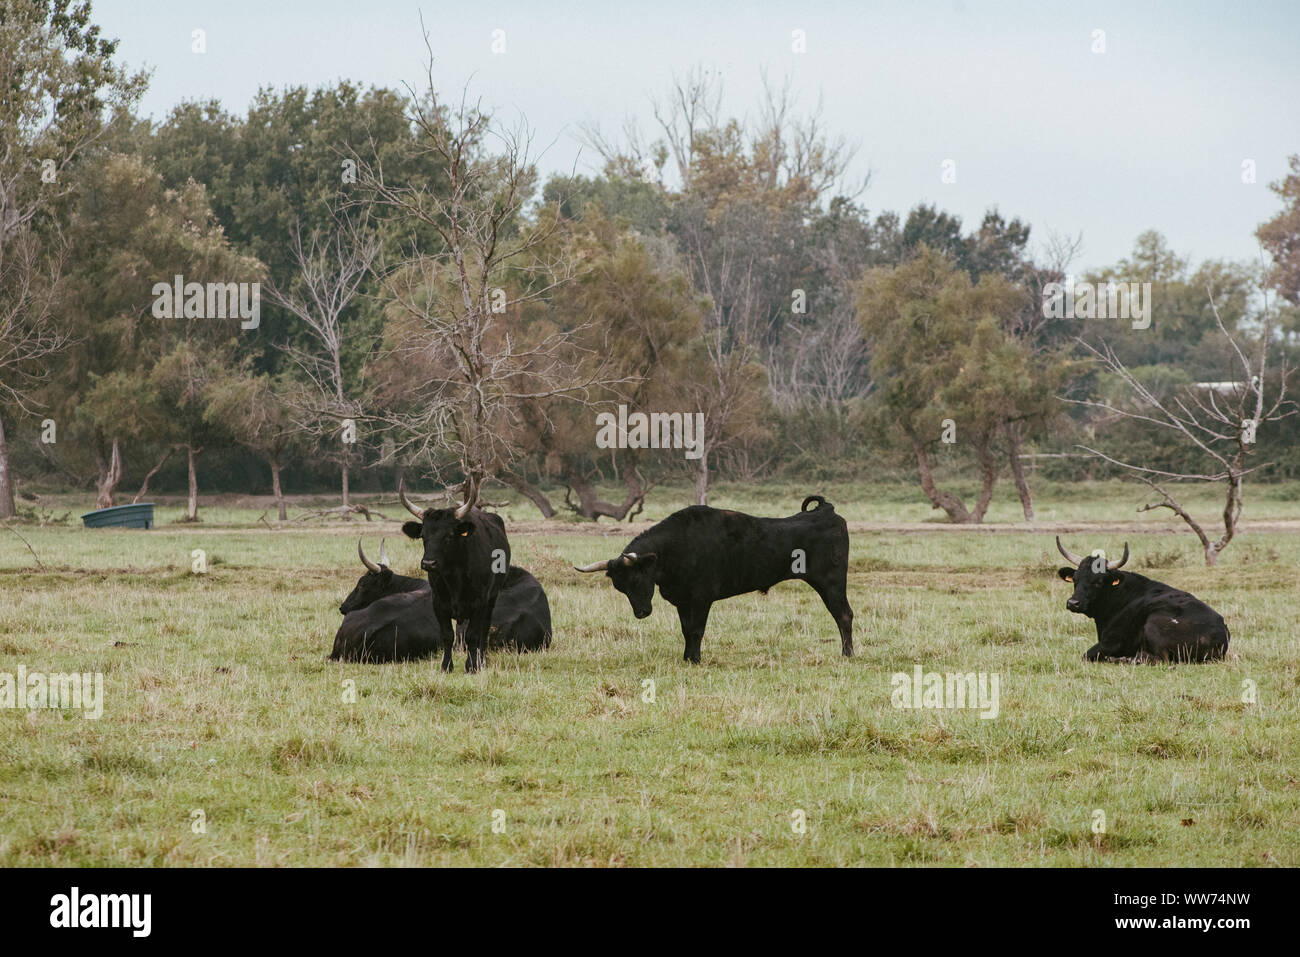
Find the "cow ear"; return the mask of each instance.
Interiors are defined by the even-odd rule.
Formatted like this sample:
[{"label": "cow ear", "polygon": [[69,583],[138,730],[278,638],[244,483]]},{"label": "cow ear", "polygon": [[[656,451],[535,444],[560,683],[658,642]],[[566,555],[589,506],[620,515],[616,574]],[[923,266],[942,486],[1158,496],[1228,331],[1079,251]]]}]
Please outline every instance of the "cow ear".
[{"label": "cow ear", "polygon": [[423,522],[407,521],[402,526],[403,533],[408,537],[414,539],[422,538]]},{"label": "cow ear", "polygon": [[386,566],[382,566],[380,572],[381,580],[385,583],[391,580],[393,573],[391,569]]},{"label": "cow ear", "polygon": [[457,523],[456,528],[456,534],[461,537],[465,537],[473,533],[474,527],[474,523],[467,521],[462,521]]},{"label": "cow ear", "polygon": [[1058,576],[1063,580],[1067,582],[1073,582],[1076,569],[1067,567],[1061,567],[1058,571]]},{"label": "cow ear", "polygon": [[638,556],[637,564],[640,566],[647,567],[654,564],[657,560],[657,556],[656,553],[646,553]]}]

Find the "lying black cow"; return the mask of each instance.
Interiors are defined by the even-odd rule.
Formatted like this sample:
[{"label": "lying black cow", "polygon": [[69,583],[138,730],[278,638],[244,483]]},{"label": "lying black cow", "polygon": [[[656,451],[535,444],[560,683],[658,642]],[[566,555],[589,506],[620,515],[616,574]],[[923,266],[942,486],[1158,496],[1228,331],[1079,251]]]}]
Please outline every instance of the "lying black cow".
[{"label": "lying black cow", "polygon": [[[550,647],[552,631],[549,603],[543,587],[532,574],[517,566],[510,566],[492,613],[489,641],[489,648],[524,652],[542,650]],[[467,622],[457,624],[457,645],[464,647]]]},{"label": "lying black cow", "polygon": [[[359,542],[358,551],[367,569],[339,610],[346,615],[337,633],[330,658],[337,660],[381,662],[411,660],[428,657],[440,648],[442,643],[430,608],[430,585],[426,580],[394,574],[388,566],[386,550],[381,543],[380,562],[377,566],[366,558]],[[527,570],[511,565],[492,616],[489,648],[531,652],[548,647],[551,639],[550,607],[542,586]],[[458,627],[457,644],[464,648],[464,623]]]},{"label": "lying black cow", "polygon": [[427,592],[430,586],[426,579],[395,574],[389,566],[386,544],[382,539],[378,565],[368,559],[364,552],[361,538],[358,542],[358,554],[366,570],[352,591],[339,607],[339,612],[345,616],[351,612],[364,608],[383,598],[400,593]]},{"label": "lying black cow", "polygon": [[385,545],[381,542],[379,564],[368,560],[359,539],[358,553],[366,570],[339,609],[345,617],[337,632],[330,658],[336,660],[382,662],[411,660],[427,657],[440,647],[440,636],[430,608],[430,585],[426,580],[396,574],[390,569]]},{"label": "lying black cow", "polygon": [[1127,542],[1120,560],[1108,561],[1101,557],[1080,557],[1065,549],[1057,536],[1056,544],[1062,555],[1078,567],[1060,567],[1058,574],[1063,580],[1074,583],[1074,592],[1066,604],[1068,610],[1094,619],[1099,641],[1085,653],[1089,661],[1122,659],[1199,662],[1224,658],[1231,636],[1220,614],[1190,594],[1132,572],[1119,572],[1130,556]]},{"label": "lying black cow", "polygon": [[473,507],[476,491],[467,483],[466,501],[454,509],[420,509],[411,503],[399,486],[399,496],[403,504],[420,521],[408,521],[401,527],[406,537],[423,540],[424,552],[421,567],[428,573],[433,614],[443,637],[442,671],[452,672],[453,621],[466,624],[463,633],[467,649],[466,672],[474,673],[484,666],[493,611],[509,569],[510,547],[501,516]]},{"label": "lying black cow", "polygon": [[846,596],[849,539],[847,525],[823,497],[811,495],[804,500],[799,514],[774,520],[705,506],[692,506],[678,511],[634,539],[618,557],[576,568],[584,573],[604,570],[616,588],[627,596],[637,619],[649,616],[656,584],[663,599],[677,607],[685,642],[684,660],[698,664],[702,639],[712,602],[754,591],[767,592],[774,584],[791,579],[804,580],[816,590],[838,625],[843,656],[852,656],[852,610]]}]

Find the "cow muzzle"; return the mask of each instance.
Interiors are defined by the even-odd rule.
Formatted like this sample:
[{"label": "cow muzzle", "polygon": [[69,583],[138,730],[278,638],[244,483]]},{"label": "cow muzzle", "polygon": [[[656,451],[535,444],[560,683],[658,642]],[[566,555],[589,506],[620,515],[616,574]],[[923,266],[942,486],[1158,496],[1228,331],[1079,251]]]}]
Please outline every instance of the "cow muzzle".
[{"label": "cow muzzle", "polygon": [[1067,610],[1074,612],[1079,612],[1081,609],[1080,603],[1076,598],[1072,597],[1066,601]]},{"label": "cow muzzle", "polygon": [[437,571],[438,564],[436,560],[424,559],[420,563],[421,568],[426,571]]}]

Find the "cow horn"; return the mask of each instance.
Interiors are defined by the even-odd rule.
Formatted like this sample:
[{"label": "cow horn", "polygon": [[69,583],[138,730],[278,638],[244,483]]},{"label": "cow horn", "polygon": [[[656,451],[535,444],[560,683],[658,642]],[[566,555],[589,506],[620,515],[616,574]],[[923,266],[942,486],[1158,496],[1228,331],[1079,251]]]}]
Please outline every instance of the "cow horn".
[{"label": "cow horn", "polygon": [[371,572],[380,572],[380,567],[369,560],[364,552],[361,537],[358,540],[358,554],[364,566]]},{"label": "cow horn", "polygon": [[381,539],[381,547],[379,555],[379,566],[386,568],[390,566],[390,561],[386,549],[386,539]]},{"label": "cow horn", "polygon": [[455,510],[454,515],[457,520],[462,520],[467,516],[477,500],[480,484],[480,480],[472,474],[468,474],[463,485],[463,502]]},{"label": "cow horn", "polygon": [[1080,564],[1085,560],[1081,557],[1076,555],[1064,548],[1058,535],[1056,538],[1056,544],[1061,554],[1069,561],[1076,566]]},{"label": "cow horn", "polygon": [[1113,571],[1117,570],[1125,565],[1129,558],[1129,547],[1127,542],[1125,542],[1123,556],[1117,561],[1111,561],[1107,563],[1107,571]]},{"label": "cow horn", "polygon": [[610,564],[610,560],[602,560],[583,566],[574,565],[575,570],[586,573],[599,571],[607,569],[608,565]]},{"label": "cow horn", "polygon": [[622,557],[624,564],[629,566],[635,564],[639,558],[635,552],[625,552]]},{"label": "cow horn", "polygon": [[398,489],[400,501],[409,512],[418,518],[423,519],[424,515],[424,510],[418,508],[412,504],[406,496],[404,490],[404,482],[401,482]]}]

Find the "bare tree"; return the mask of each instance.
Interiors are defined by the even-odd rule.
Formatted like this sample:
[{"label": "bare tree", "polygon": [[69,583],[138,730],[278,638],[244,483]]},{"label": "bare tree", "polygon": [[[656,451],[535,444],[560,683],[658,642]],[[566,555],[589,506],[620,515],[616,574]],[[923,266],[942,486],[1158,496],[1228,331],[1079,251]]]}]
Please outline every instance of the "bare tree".
[{"label": "bare tree", "polygon": [[[1208,284],[1207,294],[1219,329],[1236,355],[1232,373],[1242,378],[1233,381],[1194,385],[1163,399],[1137,379],[1105,342],[1098,347],[1077,339],[1094,358],[1123,382],[1135,400],[1135,410],[1089,400],[1069,400],[1176,433],[1184,443],[1198,450],[1212,466],[1204,473],[1167,471],[1121,461],[1089,447],[1080,448],[1133,474],[1160,496],[1160,500],[1140,507],[1139,512],[1166,507],[1184,521],[1200,540],[1207,566],[1215,566],[1221,553],[1235,537],[1244,507],[1244,477],[1261,466],[1249,464],[1254,452],[1258,427],[1296,413],[1295,403],[1285,398],[1290,371],[1284,363],[1276,374],[1275,396],[1265,396],[1270,383],[1266,376],[1274,320],[1265,295],[1263,317],[1254,356],[1226,329]],[[1221,533],[1215,537],[1176,497],[1166,486],[1183,482],[1222,483],[1225,491]]]},{"label": "bare tree", "polygon": [[[291,398],[299,430],[328,449],[331,442],[339,442],[338,451],[327,454],[341,466],[342,509],[350,509],[349,480],[351,443],[341,440],[340,430],[345,419],[357,419],[361,405],[345,383],[342,354],[346,337],[343,319],[380,254],[380,240],[370,227],[368,212],[364,211],[356,217],[336,215],[336,228],[324,233],[315,229],[304,242],[300,223],[295,224],[292,235],[292,248],[302,292],[272,286],[268,291],[273,301],[302,321],[310,332],[311,347],[303,347],[290,342],[281,347],[305,377],[306,388]],[[278,466],[273,464],[273,472],[278,486]]]},{"label": "bare tree", "polygon": [[525,305],[543,302],[574,274],[575,263],[556,238],[557,209],[542,208],[532,224],[525,221],[524,208],[535,190],[536,174],[530,158],[531,138],[526,128],[502,129],[463,92],[459,105],[448,108],[436,92],[430,49],[424,94],[410,89],[408,120],[417,132],[415,148],[423,161],[446,178],[435,187],[388,180],[379,154],[358,158],[358,182],[402,224],[430,228],[442,242],[439,251],[415,250],[387,274],[383,295],[388,299],[388,339],[393,357],[410,370],[404,408],[385,414],[400,436],[397,451],[435,463],[450,454],[462,470],[462,508],[474,505],[485,480],[506,473],[517,452],[511,431],[519,424],[519,407],[558,397],[589,404],[593,387],[613,383],[601,358],[580,347],[573,328],[548,326],[524,327],[520,321]]}]

